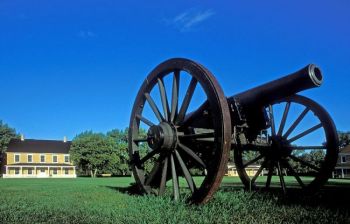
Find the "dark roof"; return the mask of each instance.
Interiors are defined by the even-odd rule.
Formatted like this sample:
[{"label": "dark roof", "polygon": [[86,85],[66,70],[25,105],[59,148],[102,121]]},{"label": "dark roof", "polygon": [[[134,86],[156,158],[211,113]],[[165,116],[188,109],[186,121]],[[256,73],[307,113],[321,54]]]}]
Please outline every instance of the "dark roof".
[{"label": "dark roof", "polygon": [[350,145],[346,146],[344,148],[340,149],[340,153],[350,153]]},{"label": "dark roof", "polygon": [[16,152],[37,153],[56,153],[69,154],[71,143],[70,141],[65,142],[61,141],[49,140],[41,140],[27,139],[23,141],[22,141],[18,139],[12,139],[8,147],[7,152]]}]

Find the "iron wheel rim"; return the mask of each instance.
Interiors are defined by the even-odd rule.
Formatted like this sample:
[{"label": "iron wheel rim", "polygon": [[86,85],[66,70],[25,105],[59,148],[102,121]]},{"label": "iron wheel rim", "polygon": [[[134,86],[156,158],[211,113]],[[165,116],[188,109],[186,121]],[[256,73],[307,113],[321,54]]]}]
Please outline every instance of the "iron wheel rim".
[{"label": "iron wheel rim", "polygon": [[[178,201],[180,195],[176,191],[174,185],[179,185],[172,176],[177,176],[176,171],[180,168],[192,193],[187,200],[191,203],[200,204],[205,203],[210,200],[214,193],[219,187],[224,174],[230,148],[231,126],[229,110],[226,99],[220,86],[212,74],[200,64],[187,59],[175,58],[164,62],[156,67],[148,76],[140,89],[136,99],[131,117],[129,129],[129,155],[131,159],[131,166],[136,182],[140,187],[144,193],[149,194],[154,193],[162,195],[164,190],[164,181],[166,185],[167,180],[162,180],[164,176],[169,180],[169,167],[171,171],[171,177],[173,184],[173,198]],[[185,172],[186,161],[180,161],[185,147],[190,150],[190,146],[184,144],[180,141],[177,133],[174,149],[171,153],[159,153],[158,165],[163,167],[158,192],[154,191],[155,186],[148,186],[152,183],[147,183],[147,179],[150,175],[145,174],[143,170],[134,161],[139,159],[135,152],[138,152],[138,144],[134,142],[137,137],[140,127],[140,122],[145,123],[151,127],[157,125],[142,117],[143,108],[146,102],[152,104],[152,99],[144,94],[150,93],[157,85],[160,89],[165,76],[173,75],[173,86],[176,81],[181,79],[181,71],[185,72],[191,76],[191,82],[187,90],[191,90],[191,84],[195,83],[202,88],[206,95],[213,115],[212,119],[214,130],[214,141],[215,149],[212,160],[209,164],[205,164],[207,173],[201,185],[197,187],[191,187],[187,172]],[[173,108],[174,94],[176,87],[172,86],[172,99],[167,101],[161,99],[163,110],[163,116],[154,110],[159,122],[169,123],[173,126],[177,126],[177,130],[183,128],[181,123],[185,119],[185,115],[188,114],[187,108],[183,109],[184,102],[180,105],[179,99],[176,99],[177,103],[176,109]],[[161,98],[165,95],[159,89]],[[160,170],[158,167],[156,172],[159,176]],[[177,89],[181,81],[178,81]],[[167,107],[170,100],[170,108]],[[200,154],[196,155],[201,158]],[[161,109],[157,109],[160,113]],[[185,114],[181,113],[185,110]]]},{"label": "iron wheel rim", "polygon": [[[294,158],[294,155],[286,155],[287,159],[281,158],[278,165],[275,161],[267,161],[265,153],[261,153],[258,155],[264,157],[259,159],[264,169],[268,169],[268,174],[265,185],[261,187],[257,187],[255,176],[249,177],[246,170],[248,162],[244,163],[242,154],[244,150],[240,144],[238,143],[234,152],[234,159],[238,174],[246,189],[255,189],[259,188],[268,189],[271,187],[271,177],[270,170],[276,168],[276,172],[280,179],[280,187],[284,193],[287,193],[288,188],[292,188],[285,183],[283,183],[285,176],[282,171],[283,168],[290,172],[302,190],[306,193],[315,193],[326,183],[331,176],[334,167],[335,167],[338,157],[338,137],[335,125],[332,119],[326,110],[321,106],[309,98],[298,95],[294,95],[287,98],[272,103],[271,106],[278,104],[285,103],[286,105],[284,113],[288,116],[289,107],[293,104],[301,105],[305,107],[304,114],[300,114],[298,118],[305,117],[307,113],[311,113],[319,120],[321,125],[318,129],[322,128],[323,129],[326,140],[324,147],[325,153],[323,160],[320,160],[320,165],[314,167],[316,175],[312,181],[308,183],[304,183],[301,177],[298,177],[298,173],[293,173],[293,167],[287,164],[288,161],[293,160],[295,161],[301,158]],[[289,138],[291,134],[295,129],[287,129],[284,122],[282,129],[281,125],[285,115],[283,114],[279,128],[275,127],[275,135],[282,135],[280,136],[289,135],[285,138]],[[304,133],[302,133],[291,138],[292,143],[297,140]],[[310,134],[319,126],[315,126],[307,130],[311,130]],[[295,146],[290,144],[290,148],[303,147],[301,146]],[[306,161],[296,161],[300,163]],[[309,166],[305,162],[304,166]],[[313,147],[316,151],[317,147]],[[319,145],[321,150],[322,145]],[[302,120],[297,124],[298,126]],[[276,163],[272,165],[271,163]]]}]

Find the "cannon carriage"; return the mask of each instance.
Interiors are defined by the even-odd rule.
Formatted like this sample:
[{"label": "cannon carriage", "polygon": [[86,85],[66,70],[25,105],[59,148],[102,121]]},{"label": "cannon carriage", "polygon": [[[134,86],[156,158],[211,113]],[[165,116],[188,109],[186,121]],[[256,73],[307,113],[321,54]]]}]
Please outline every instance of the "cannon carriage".
[{"label": "cannon carriage", "polygon": [[[285,193],[291,188],[299,188],[306,192],[314,192],[326,183],[336,164],[338,153],[338,137],[334,123],[326,110],[310,99],[296,94],[307,89],[318,87],[323,83],[323,77],[319,68],[312,64],[292,74],[260,86],[227,98],[213,75],[203,66],[190,60],[178,58],[168,60],[157,66],[148,76],[141,87],[135,101],[130,121],[129,132],[129,151],[131,168],[137,184],[144,193],[162,195],[171,194],[176,201],[185,196],[189,202],[199,204],[206,203],[219,187],[226,170],[230,154],[233,154],[233,159],[240,178],[246,188],[279,188]],[[249,176],[247,170],[252,164],[260,166],[254,176]]]}]

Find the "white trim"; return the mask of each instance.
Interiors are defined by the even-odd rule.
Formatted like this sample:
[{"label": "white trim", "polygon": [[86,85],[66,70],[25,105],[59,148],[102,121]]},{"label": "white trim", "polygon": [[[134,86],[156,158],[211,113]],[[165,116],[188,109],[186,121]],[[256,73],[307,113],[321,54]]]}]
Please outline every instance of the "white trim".
[{"label": "white trim", "polygon": [[[38,169],[39,171],[39,172],[36,176],[36,177],[41,178],[45,178],[49,177],[49,174],[46,173],[47,168],[46,170],[45,167],[42,167]],[[43,171],[45,172],[42,172]]]},{"label": "white trim", "polygon": [[[21,163],[20,162],[21,158],[21,154],[17,153],[15,153],[14,156],[14,161],[13,159],[14,163]],[[18,162],[16,161],[16,157],[18,154],[19,158],[19,161]]]},{"label": "white trim", "polygon": [[[40,163],[46,163],[46,154],[40,154]],[[41,157],[44,156],[44,162],[41,161]]]},{"label": "white trim", "polygon": [[[28,163],[33,163],[34,158],[33,154],[27,154],[27,161]],[[31,162],[29,161],[29,157],[30,155],[32,159]]]},{"label": "white trim", "polygon": [[3,178],[6,179],[19,179],[23,178],[23,179],[27,178],[30,179],[62,179],[77,178],[77,176],[75,175],[61,175],[49,176],[45,176],[39,177],[41,176],[22,175],[3,175]]},{"label": "white trim", "polygon": [[[64,154],[64,163],[70,163],[70,155],[68,154]],[[66,157],[68,157],[68,162],[66,162]]]},{"label": "white trim", "polygon": [[[76,167],[74,166],[48,166],[42,165],[44,166],[30,165],[5,165],[7,172],[7,173],[3,174],[3,178],[75,178],[77,177],[76,172]],[[58,169],[62,169],[73,170],[73,174],[68,174],[68,175],[62,172],[58,175]],[[29,168],[33,170],[33,174],[31,176],[29,173],[25,174],[23,174],[23,168]],[[19,170],[19,174],[8,174],[10,168],[14,169],[15,170]],[[57,174],[50,174],[50,168],[54,168],[57,170]],[[42,170],[46,171],[45,172],[41,173]]]},{"label": "white trim", "polygon": [[10,167],[14,168],[21,167],[26,167],[26,168],[30,167],[45,168],[61,168],[59,167],[68,168],[73,168],[76,166],[54,166],[50,165],[48,166],[44,165],[40,166],[26,165],[7,165],[7,167],[12,168]]},{"label": "white trim", "polygon": [[[20,174],[21,168],[19,167],[17,168],[15,168],[15,173],[14,174],[15,176],[19,176],[21,173]],[[17,173],[18,170],[18,175]]]},{"label": "white trim", "polygon": [[[341,157],[341,164],[347,163],[346,156],[344,155],[339,156]],[[344,157],[345,163],[343,160]]]},{"label": "white trim", "polygon": [[[56,154],[52,154],[52,163],[59,163],[58,162],[58,155]],[[56,157],[57,159],[56,158],[57,161],[56,162],[54,161],[54,157]]]},{"label": "white trim", "polygon": [[[34,174],[34,170],[36,170],[30,167],[27,169],[27,172],[28,176],[33,176]],[[29,171],[33,171],[32,172],[30,175]]]}]

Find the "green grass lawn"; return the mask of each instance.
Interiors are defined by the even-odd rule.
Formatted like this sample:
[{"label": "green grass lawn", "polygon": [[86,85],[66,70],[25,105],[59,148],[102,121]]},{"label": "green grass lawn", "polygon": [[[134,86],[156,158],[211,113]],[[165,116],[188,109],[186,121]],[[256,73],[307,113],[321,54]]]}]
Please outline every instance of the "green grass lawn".
[{"label": "green grass lawn", "polygon": [[[321,192],[318,196],[306,198],[302,196],[282,197],[279,193],[253,192],[247,192],[243,191],[238,178],[225,178],[222,187],[209,204],[202,206],[187,205],[183,202],[173,202],[170,197],[161,198],[152,196],[130,196],[124,191],[134,179],[128,178],[108,178],[102,179],[78,178],[76,179],[22,179],[18,180],[10,179],[0,179],[0,223],[350,223],[350,181],[332,181],[332,189]],[[336,187],[342,186],[341,190]]]}]

